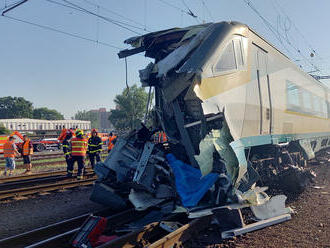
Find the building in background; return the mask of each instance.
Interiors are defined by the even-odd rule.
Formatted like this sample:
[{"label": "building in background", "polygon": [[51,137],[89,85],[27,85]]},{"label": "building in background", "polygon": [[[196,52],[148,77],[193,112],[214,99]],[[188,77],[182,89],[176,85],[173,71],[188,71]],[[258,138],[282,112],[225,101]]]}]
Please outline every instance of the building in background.
[{"label": "building in background", "polygon": [[106,111],[106,108],[100,108],[97,110],[91,110],[91,112],[97,113],[98,125],[100,131],[104,132],[108,132],[112,130],[113,128],[113,126],[109,120],[110,112],[111,111]]},{"label": "building in background", "polygon": [[8,129],[13,131],[17,130],[18,131],[47,131],[60,130],[63,128],[77,128],[85,130],[90,130],[91,128],[91,122],[89,121],[75,120],[45,120],[33,119],[29,119],[25,118],[27,119],[0,119],[0,123],[1,123]]}]

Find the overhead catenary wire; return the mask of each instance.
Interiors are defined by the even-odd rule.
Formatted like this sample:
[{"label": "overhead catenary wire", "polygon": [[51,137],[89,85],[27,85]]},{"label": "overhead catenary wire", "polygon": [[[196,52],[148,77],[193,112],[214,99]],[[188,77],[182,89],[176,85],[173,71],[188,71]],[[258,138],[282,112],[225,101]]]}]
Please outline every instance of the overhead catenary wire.
[{"label": "overhead catenary wire", "polygon": [[318,67],[316,66],[302,54],[300,50],[296,47],[288,40],[284,39],[287,37],[285,37],[279,32],[276,29],[263,15],[259,12],[250,0],[243,0],[261,19],[268,29],[273,33],[275,37],[283,46],[290,54],[290,51],[284,46],[283,41],[284,40],[286,40],[287,44],[291,47],[307,62],[312,66],[315,70],[320,71]]},{"label": "overhead catenary wire", "polygon": [[107,8],[102,5],[92,2],[88,0],[80,0],[92,6],[97,7],[104,11],[115,15],[130,22],[138,25],[142,27],[145,31],[152,32],[146,25],[141,23],[137,21],[127,17],[128,16],[125,16]]},{"label": "overhead catenary wire", "polygon": [[190,16],[196,19],[197,18],[199,17],[195,15],[189,8],[190,7],[186,8],[190,11],[187,11],[171,3],[166,2],[168,1],[162,0],[157,0],[159,1],[166,5],[171,7],[177,10]]},{"label": "overhead catenary wire", "polygon": [[87,41],[99,44],[105,46],[113,48],[117,50],[122,50],[123,48],[118,47],[108,43],[107,42],[99,41],[86,37],[76,34],[65,31],[59,29],[44,25],[36,23],[22,19],[6,15],[3,16],[3,17],[19,22],[27,24],[47,30],[63,34],[71,37],[76,38]]},{"label": "overhead catenary wire", "polygon": [[57,4],[61,6],[70,8],[87,14],[95,16],[103,20],[112,24],[120,27],[136,34],[141,35],[143,34],[138,32],[137,32],[131,28],[133,28],[143,30],[143,28],[142,28],[116,20],[113,19],[106,16],[100,15],[94,12],[80,6],[76,4],[66,0],[62,0],[65,4],[62,3],[54,0],[45,0],[52,3]]},{"label": "overhead catenary wire", "polygon": [[[318,59],[324,63],[325,62],[324,60],[317,51],[307,39],[305,36],[299,29],[296,25],[294,21],[289,17],[284,9],[277,0],[273,1],[272,2],[272,3],[279,15],[279,18],[281,15],[286,19],[284,20],[289,22],[291,29],[291,25],[293,27],[297,35],[298,34],[301,38],[301,42],[302,40],[305,44],[310,50],[311,54],[313,57],[313,61],[316,61],[316,55]],[[287,22],[284,22],[284,23],[285,24]],[[286,29],[285,31],[287,32]]]},{"label": "overhead catenary wire", "polygon": [[214,21],[215,21],[215,20],[212,15],[211,12],[207,6],[204,0],[202,0],[202,4],[204,8],[205,8],[207,12],[210,17],[211,20]]}]

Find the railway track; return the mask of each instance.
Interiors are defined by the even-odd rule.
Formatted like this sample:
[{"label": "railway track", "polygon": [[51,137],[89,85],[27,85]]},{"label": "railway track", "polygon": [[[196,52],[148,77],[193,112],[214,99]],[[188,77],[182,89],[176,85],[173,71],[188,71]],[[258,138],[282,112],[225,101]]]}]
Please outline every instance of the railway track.
[{"label": "railway track", "polygon": [[[33,154],[32,157],[33,160],[39,160],[51,158],[63,157],[63,153],[62,151],[60,152],[49,152],[42,154]],[[5,159],[2,154],[0,158],[0,162],[5,161]],[[107,153],[106,151],[102,151],[101,154],[102,155],[106,155]],[[22,161],[22,158],[18,158],[19,159],[15,160],[19,162]]]},{"label": "railway track", "polygon": [[[134,231],[126,233],[111,241],[102,245],[97,248],[142,247],[154,248],[175,247],[179,247],[190,239],[192,238],[209,225],[211,218],[210,216],[193,220],[183,225],[179,228],[173,231],[165,231],[161,226],[161,222],[154,222]],[[59,248],[57,247],[68,248],[72,246],[70,244],[74,235],[79,231],[81,226],[90,214],[85,214],[43,227],[32,230],[24,233],[0,240],[0,247],[35,248]],[[110,210],[103,210],[93,215],[106,217],[107,219],[108,232],[113,232],[117,228],[135,221],[145,216],[152,210],[147,210],[138,212],[133,209],[129,209],[119,213],[115,213]]]},{"label": "railway track", "polygon": [[[33,174],[28,175],[24,174],[17,176],[13,176],[0,178],[0,188],[2,184],[12,182],[24,181],[41,178],[44,178],[52,176],[57,176],[66,175],[67,172],[64,170],[60,170],[62,171],[52,171],[39,173]],[[91,170],[87,168],[87,172],[91,172]]]},{"label": "railway track", "polygon": [[60,190],[82,186],[87,186],[93,184],[96,178],[93,172],[88,171],[86,175],[86,179],[80,180],[75,179],[77,178],[68,178],[64,175],[49,176],[38,178],[33,178],[17,181],[13,181],[0,184],[0,200],[16,197],[24,196],[39,193],[49,192],[51,191]]},{"label": "railway track", "polygon": [[[45,247],[49,248],[54,247],[70,247],[69,242],[72,236],[80,227],[83,223],[92,213],[88,213],[72,218],[68,219],[49,225],[42,227],[20,234],[3,239],[0,240],[0,247],[13,247],[17,248],[30,247]],[[113,215],[116,212],[106,209],[92,214],[99,216],[105,216],[114,215],[111,217],[113,221],[120,219],[124,219],[126,215],[134,214],[132,210],[125,211],[121,213]]]},{"label": "railway track", "polygon": [[[41,173],[28,175],[24,175],[0,179],[0,191],[6,189],[14,188],[23,187],[45,183],[51,182],[62,181],[67,179],[67,172],[63,170],[60,170],[62,171]],[[86,176],[90,177],[90,176],[94,175],[93,169],[87,168],[85,171]]]}]

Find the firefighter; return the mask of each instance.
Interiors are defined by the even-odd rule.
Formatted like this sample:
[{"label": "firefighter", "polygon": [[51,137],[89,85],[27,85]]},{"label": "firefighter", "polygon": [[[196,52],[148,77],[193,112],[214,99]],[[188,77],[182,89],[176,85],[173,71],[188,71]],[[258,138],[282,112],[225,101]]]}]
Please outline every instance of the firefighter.
[{"label": "firefighter", "polygon": [[116,134],[115,136],[111,131],[109,135],[108,146],[108,153],[110,153],[110,152],[114,146],[115,141],[117,138]]},{"label": "firefighter", "polygon": [[83,131],[79,129],[77,129],[75,133],[76,137],[72,138],[71,143],[71,150],[72,162],[72,170],[74,166],[74,162],[77,161],[78,165],[77,179],[79,180],[83,179],[84,167],[84,160],[86,156],[87,146],[87,139],[85,139],[83,135]]},{"label": "firefighter", "polygon": [[91,132],[91,136],[88,141],[88,148],[87,152],[89,157],[92,168],[94,169],[95,163],[95,158],[97,162],[101,162],[100,154],[102,150],[102,145],[103,143],[101,138],[99,137],[96,129],[93,129]]},{"label": "firefighter", "polygon": [[26,168],[26,172],[25,170],[24,174],[30,174],[32,169],[31,156],[33,153],[33,146],[30,140],[27,136],[28,135],[23,135],[22,153],[21,151],[21,153],[23,158],[23,162]]},{"label": "firefighter", "polygon": [[63,141],[63,142],[62,146],[65,157],[65,158],[67,165],[67,177],[72,177],[73,173],[73,166],[71,152],[71,147],[70,140],[72,137],[72,132],[68,130],[66,133],[65,138]]}]

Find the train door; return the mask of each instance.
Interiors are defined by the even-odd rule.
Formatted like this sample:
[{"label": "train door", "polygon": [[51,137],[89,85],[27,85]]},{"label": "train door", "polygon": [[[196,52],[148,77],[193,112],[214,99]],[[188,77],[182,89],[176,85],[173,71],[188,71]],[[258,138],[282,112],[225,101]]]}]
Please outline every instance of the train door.
[{"label": "train door", "polygon": [[271,96],[268,71],[268,60],[267,51],[255,45],[255,61],[257,77],[258,89],[259,93],[260,111],[260,135],[269,134],[273,131],[271,129],[272,125],[272,115]]}]

